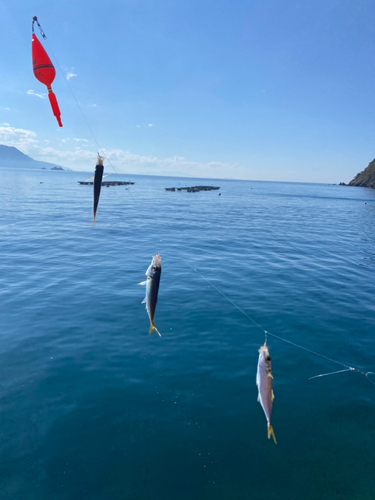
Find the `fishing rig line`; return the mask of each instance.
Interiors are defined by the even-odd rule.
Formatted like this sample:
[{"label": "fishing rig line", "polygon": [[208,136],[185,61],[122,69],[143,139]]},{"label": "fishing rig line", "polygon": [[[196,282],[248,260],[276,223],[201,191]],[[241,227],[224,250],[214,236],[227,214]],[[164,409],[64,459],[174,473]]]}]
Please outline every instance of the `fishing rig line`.
[{"label": "fishing rig line", "polygon": [[[345,367],[345,370],[341,370],[333,372],[322,374],[309,378],[309,380],[322,377],[349,371],[354,371],[366,377],[371,384],[375,385],[375,383],[367,375],[375,375],[374,371],[365,373],[358,369],[350,366],[304,347],[289,340],[281,337],[266,330],[244,311],[231,299],[199,271],[188,264],[194,271],[198,274],[239,311],[265,334],[265,343],[266,345],[268,335],[314,355],[341,366]],[[97,147],[104,157],[105,157],[104,151],[100,145],[72,89],[64,75],[61,67],[48,41],[47,42],[51,52],[62,76],[91,134]],[[41,26],[38,21],[36,16],[33,16],[32,31],[34,34],[34,22],[36,22],[39,28],[41,35],[45,41],[47,38]],[[108,157],[106,159],[115,173],[118,174],[118,173]],[[129,195],[134,199],[129,189],[128,191]]]},{"label": "fishing rig line", "polygon": [[[39,28],[42,38],[46,40],[49,47],[49,51],[50,51],[63,78],[79,110],[96,145],[98,149],[101,154],[107,161],[112,168],[115,174],[119,174],[118,173],[114,166],[111,162],[108,157],[105,156],[103,148],[100,145],[86,117],[68,81],[65,77],[62,69],[55,54],[54,53],[50,43],[48,42],[47,37],[38,21],[36,16],[34,15],[32,25],[32,31],[34,34],[34,22],[36,22]],[[132,196],[129,190],[128,188],[128,193]]]},{"label": "fishing rig line", "polygon": [[188,264],[195,272],[199,275],[212,287],[247,318],[248,319],[265,334],[265,345],[267,342],[267,336],[271,336],[275,338],[307,352],[321,358],[344,367],[346,369],[333,372],[322,374],[309,378],[309,380],[316,378],[350,371],[358,373],[366,377],[367,380],[373,385],[375,385],[375,382],[370,379],[368,375],[375,375],[375,373],[370,371],[366,373],[354,367],[352,367],[336,360],[300,345],[293,342],[289,340],[272,333],[266,330],[260,325],[250,316],[242,309],[229,297],[221,290],[210,280],[207,278],[199,271]]}]

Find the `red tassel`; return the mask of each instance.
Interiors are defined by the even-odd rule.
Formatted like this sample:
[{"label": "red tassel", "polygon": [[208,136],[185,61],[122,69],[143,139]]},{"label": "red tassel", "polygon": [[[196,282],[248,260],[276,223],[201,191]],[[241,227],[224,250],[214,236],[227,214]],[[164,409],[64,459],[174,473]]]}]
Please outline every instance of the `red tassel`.
[{"label": "red tassel", "polygon": [[60,127],[62,127],[63,126],[61,120],[61,114],[56,97],[51,88],[49,88],[48,91],[48,95],[51,106],[53,113],[57,120]]}]

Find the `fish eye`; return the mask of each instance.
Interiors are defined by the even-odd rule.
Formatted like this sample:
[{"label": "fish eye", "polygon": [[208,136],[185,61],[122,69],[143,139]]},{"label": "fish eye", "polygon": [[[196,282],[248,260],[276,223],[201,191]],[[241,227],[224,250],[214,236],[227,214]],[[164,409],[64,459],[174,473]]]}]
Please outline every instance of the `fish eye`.
[{"label": "fish eye", "polygon": [[267,356],[266,359],[267,361],[271,361],[271,357],[269,356]]}]

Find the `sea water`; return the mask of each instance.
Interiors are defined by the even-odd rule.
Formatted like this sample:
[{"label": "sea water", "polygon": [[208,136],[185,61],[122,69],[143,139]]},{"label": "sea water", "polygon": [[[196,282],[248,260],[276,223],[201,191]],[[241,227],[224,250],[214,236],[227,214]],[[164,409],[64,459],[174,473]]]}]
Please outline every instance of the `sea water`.
[{"label": "sea water", "polygon": [[[0,499],[81,500],[242,500],[247,499],[280,500],[372,500],[375,496],[375,386],[360,373],[349,371],[309,380],[313,376],[354,367],[363,372],[375,371],[375,190],[334,185],[122,176],[135,185],[103,188],[95,227],[92,218],[93,188],[76,182],[87,178],[87,172],[15,171],[2,169],[0,180]],[[272,418],[277,444],[267,438],[266,418],[258,401],[255,380],[259,348],[264,342],[266,329],[273,368],[275,397]],[[143,303],[145,289],[139,285],[154,254],[162,255],[162,271],[155,322],[162,336],[148,335],[149,320]],[[219,186],[221,190],[193,193],[163,189],[201,184]]]}]

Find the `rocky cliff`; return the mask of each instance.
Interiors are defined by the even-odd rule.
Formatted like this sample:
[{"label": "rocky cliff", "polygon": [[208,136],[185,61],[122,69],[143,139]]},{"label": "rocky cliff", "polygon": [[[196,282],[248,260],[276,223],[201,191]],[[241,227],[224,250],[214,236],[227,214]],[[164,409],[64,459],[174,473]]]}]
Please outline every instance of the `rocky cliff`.
[{"label": "rocky cliff", "polygon": [[351,186],[355,186],[368,187],[375,188],[375,158],[363,171],[359,173],[350,181],[348,185]]}]

